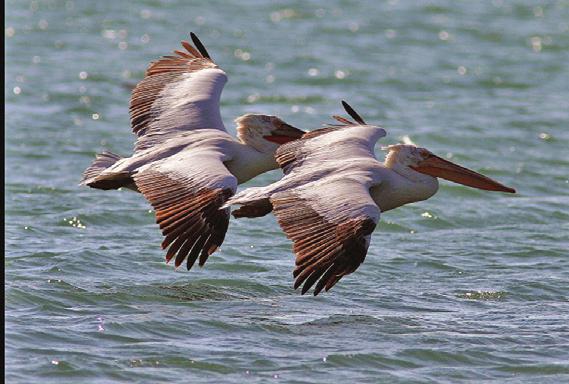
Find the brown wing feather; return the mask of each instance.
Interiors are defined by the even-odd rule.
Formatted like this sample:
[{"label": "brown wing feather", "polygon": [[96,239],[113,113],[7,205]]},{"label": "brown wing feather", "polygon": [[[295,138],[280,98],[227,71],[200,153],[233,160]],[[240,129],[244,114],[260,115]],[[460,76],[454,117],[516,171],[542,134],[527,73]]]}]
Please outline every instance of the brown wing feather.
[{"label": "brown wing feather", "polygon": [[356,125],[353,122],[343,117],[336,115],[331,116],[336,120],[344,125]]},{"label": "brown wing feather", "polygon": [[275,153],[275,159],[280,168],[281,168],[286,175],[292,168],[297,166],[301,163],[303,156],[303,148],[307,140],[332,132],[337,131],[344,128],[346,126],[336,127],[328,126],[323,128],[322,128],[305,133],[301,138],[282,145],[278,147]]},{"label": "brown wing feather", "polygon": [[167,248],[166,261],[168,262],[175,257],[175,266],[178,267],[187,257],[187,270],[191,269],[199,255],[199,265],[203,266],[207,259],[223,242],[229,222],[229,209],[221,210],[219,209],[233,193],[232,189],[195,187],[195,183],[188,182],[184,183],[171,178],[166,174],[152,170],[147,170],[139,173],[134,177],[137,187],[155,208],[156,220],[165,237],[162,246],[163,250]]},{"label": "brown wing feather", "polygon": [[[132,93],[130,103],[131,126],[134,133],[140,137],[146,133],[149,126],[162,112],[161,108],[154,103],[160,98],[161,91],[168,85],[177,81],[185,74],[209,68],[219,68],[210,58],[203,57],[197,49],[189,43],[183,40],[182,45],[186,51],[176,50],[173,52],[177,55],[163,56],[158,60],[150,64],[146,71],[144,79],[138,83]],[[145,141],[137,143],[136,149],[145,149]]]},{"label": "brown wing feather", "polygon": [[314,290],[314,295],[318,295],[323,289],[327,291],[333,287],[342,277],[355,271],[364,260],[367,253],[368,243],[365,237],[372,233],[377,224],[370,218],[365,216],[346,219],[339,224],[331,222],[317,213],[309,204],[293,192],[283,192],[274,195],[271,199],[273,210],[281,227],[294,244],[293,249],[296,256],[296,267],[292,275],[296,278],[294,289],[303,285],[301,294],[305,294],[318,280]]},{"label": "brown wing feather", "polygon": [[275,159],[286,175],[292,168],[298,166],[302,161],[304,144],[309,140],[333,132],[345,129],[351,127],[358,126],[358,124],[340,116],[334,115],[332,117],[342,124],[331,124],[327,125],[322,128],[307,132],[299,139],[293,141],[282,145],[278,148],[275,154]]}]

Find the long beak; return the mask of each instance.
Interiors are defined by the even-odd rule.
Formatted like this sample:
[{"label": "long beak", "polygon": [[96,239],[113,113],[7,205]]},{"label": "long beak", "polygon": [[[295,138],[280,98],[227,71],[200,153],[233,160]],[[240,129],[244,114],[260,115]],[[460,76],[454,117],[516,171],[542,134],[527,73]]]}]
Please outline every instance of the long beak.
[{"label": "long beak", "polygon": [[279,144],[283,144],[301,138],[306,132],[283,122],[277,122],[277,128],[272,131],[270,135],[263,137],[267,140]]},{"label": "long beak", "polygon": [[411,168],[421,173],[436,177],[440,177],[445,179],[451,181],[468,186],[484,190],[513,193],[517,192],[512,188],[508,187],[490,178],[441,158],[435,155],[431,155],[431,156],[416,166]]}]

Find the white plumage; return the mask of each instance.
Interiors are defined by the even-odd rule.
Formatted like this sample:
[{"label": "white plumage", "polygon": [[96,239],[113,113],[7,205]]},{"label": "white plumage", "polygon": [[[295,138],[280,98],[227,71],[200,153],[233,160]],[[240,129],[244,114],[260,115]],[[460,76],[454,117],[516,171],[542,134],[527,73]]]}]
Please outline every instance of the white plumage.
[{"label": "white plumage", "polygon": [[126,158],[107,152],[100,154],[83,175],[81,184],[100,189],[114,189],[125,187],[141,192],[154,207],[158,223],[165,237],[161,247],[168,248],[166,256],[167,262],[175,256],[175,265],[179,266],[185,259],[189,270],[198,258],[201,266],[223,242],[229,219],[229,209],[219,209],[236,190],[237,185],[278,166],[273,155],[280,144],[299,138],[304,132],[291,126],[274,116],[248,114],[237,118],[238,140],[227,132],[222,121],[220,111],[220,97],[228,76],[214,62],[195,35],[191,34],[196,49],[187,42],[181,42],[186,51],[176,51],[174,56],[165,56],[150,64],[143,79],[133,91],[130,106],[132,128],[137,137],[133,155]]},{"label": "white plumage", "polygon": [[358,123],[336,117],[343,125],[331,126],[307,133],[301,139],[281,146],[276,153],[277,161],[285,173],[283,179],[266,187],[246,189],[231,198],[225,205],[242,205],[232,214],[236,217],[258,217],[273,211],[285,233],[293,242],[296,256],[295,289],[303,284],[303,294],[315,284],[314,295],[318,294],[322,289],[328,290],[344,276],[354,271],[364,261],[373,231],[379,220],[380,213],[396,208],[402,205],[427,199],[435,194],[438,189],[437,176],[481,189],[509,192],[516,192],[493,180],[436,156],[427,150],[411,144],[389,146],[385,162],[381,163],[375,158],[374,147],[376,142],[386,134],[382,128],[368,125],[343,101],[345,109]]}]

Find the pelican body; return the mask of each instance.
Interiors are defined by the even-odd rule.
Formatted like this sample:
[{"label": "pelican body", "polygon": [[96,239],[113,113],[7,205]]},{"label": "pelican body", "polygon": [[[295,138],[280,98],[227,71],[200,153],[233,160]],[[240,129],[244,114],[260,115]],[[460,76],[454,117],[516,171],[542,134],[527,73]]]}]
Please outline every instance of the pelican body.
[{"label": "pelican body", "polygon": [[344,107],[357,122],[335,116],[342,124],[327,127],[304,134],[302,138],[281,146],[276,153],[276,159],[286,175],[281,180],[265,187],[249,188],[232,197],[225,205],[240,205],[232,214],[236,217],[256,217],[265,215],[272,211],[286,234],[294,243],[293,248],[296,256],[295,289],[302,285],[302,295],[315,284],[314,295],[331,288],[344,276],[355,271],[365,258],[372,234],[382,213],[403,205],[428,199],[438,191],[438,177],[480,189],[515,193],[513,189],[505,186],[496,181],[437,156],[426,149],[407,144],[389,145],[385,162],[376,160],[374,149],[375,143],[387,134],[383,128],[366,124],[344,101]]},{"label": "pelican body", "polygon": [[228,77],[211,58],[200,40],[192,32],[191,37],[195,47],[185,41],[181,43],[185,50],[176,50],[172,56],[165,56],[150,64],[143,79],[133,90],[130,103],[131,125],[137,137],[133,155],[125,158],[106,151],[98,155],[90,167],[84,172],[81,184],[104,190],[125,187],[142,193],[154,208],[157,222],[165,237],[161,247],[167,248],[166,261],[175,257],[176,268],[186,259],[189,270],[199,257],[199,266],[203,265],[207,259],[223,242],[229,221],[229,209],[219,209],[236,190],[237,185],[278,166],[273,155],[281,144],[300,138],[304,132],[287,124],[275,116],[248,114],[237,118],[237,139],[230,135],[223,125],[219,108],[221,94]]}]

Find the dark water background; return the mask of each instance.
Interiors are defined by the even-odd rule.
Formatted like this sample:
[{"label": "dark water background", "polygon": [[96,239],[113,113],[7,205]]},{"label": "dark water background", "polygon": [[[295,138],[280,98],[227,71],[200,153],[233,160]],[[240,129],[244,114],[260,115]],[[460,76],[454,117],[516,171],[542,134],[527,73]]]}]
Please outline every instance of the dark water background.
[{"label": "dark water background", "polygon": [[[6,8],[6,244],[6,378],[9,383],[202,382],[442,382],[569,382],[569,1],[494,1],[490,2],[410,1],[195,1],[8,1]],[[290,244],[272,216],[252,221],[232,221],[224,246],[202,269],[176,271],[162,261],[161,237],[147,203],[140,195],[126,191],[106,192],[77,187],[81,172],[102,148],[128,155],[132,145],[128,114],[129,84],[140,79],[149,61],[178,47],[191,31],[197,32],[230,79],[224,92],[222,114],[229,128],[234,117],[247,112],[275,113],[296,126],[313,129],[341,111],[338,100],[347,98],[369,122],[382,124],[389,132],[382,145],[396,143],[405,135],[424,147],[517,188],[516,196],[474,190],[444,182],[435,198],[386,213],[374,235],[365,264],[326,295],[304,297],[291,289],[293,260]],[[246,186],[267,184],[280,176],[278,170],[253,180]]]}]

